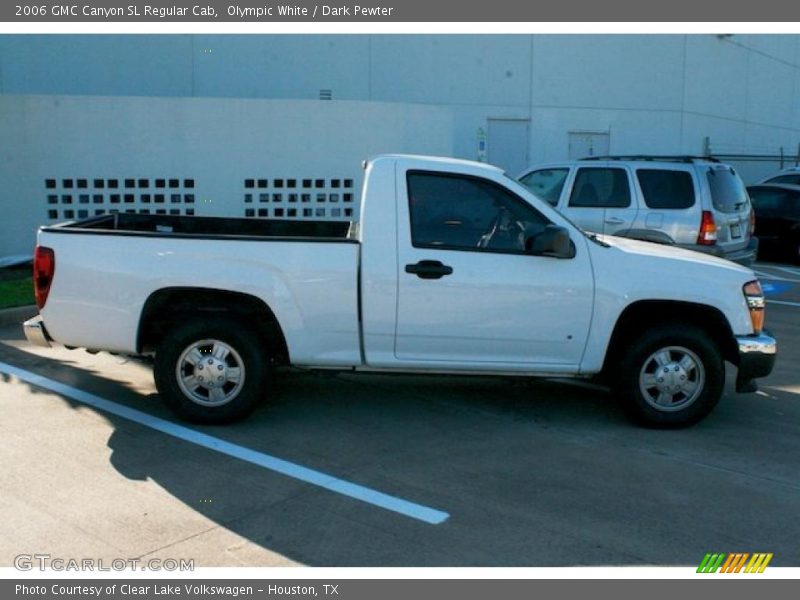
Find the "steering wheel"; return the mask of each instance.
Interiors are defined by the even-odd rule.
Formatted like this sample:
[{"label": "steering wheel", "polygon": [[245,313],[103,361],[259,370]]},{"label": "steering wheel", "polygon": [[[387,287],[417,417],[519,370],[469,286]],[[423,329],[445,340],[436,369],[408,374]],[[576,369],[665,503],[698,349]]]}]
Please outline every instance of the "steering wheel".
[{"label": "steering wheel", "polygon": [[492,221],[489,228],[485,234],[478,240],[477,247],[482,248],[491,248],[491,244],[495,239],[499,239],[498,233],[505,233],[509,241],[516,245],[525,230],[524,224],[516,220],[508,209],[503,208],[498,212],[496,216]]}]

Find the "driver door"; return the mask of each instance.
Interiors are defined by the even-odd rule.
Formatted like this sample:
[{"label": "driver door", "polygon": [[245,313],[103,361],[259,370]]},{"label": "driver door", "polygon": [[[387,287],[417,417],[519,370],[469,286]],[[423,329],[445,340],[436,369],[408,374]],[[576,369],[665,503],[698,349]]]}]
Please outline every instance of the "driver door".
[{"label": "driver door", "polygon": [[453,368],[566,371],[575,369],[580,361],[588,333],[593,299],[593,278],[584,239],[573,239],[578,251],[573,259],[561,259],[535,256],[524,253],[524,238],[544,229],[551,222],[522,198],[496,182],[483,178],[437,172],[411,171],[397,173],[398,244],[398,297],[395,344],[395,356],[400,364],[445,368],[450,364]]}]

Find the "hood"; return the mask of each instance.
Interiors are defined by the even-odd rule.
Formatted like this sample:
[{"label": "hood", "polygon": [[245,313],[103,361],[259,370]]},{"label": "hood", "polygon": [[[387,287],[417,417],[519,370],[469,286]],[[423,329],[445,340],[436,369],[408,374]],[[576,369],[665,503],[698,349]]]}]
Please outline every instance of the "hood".
[{"label": "hood", "polygon": [[703,253],[672,246],[608,235],[597,235],[597,239],[627,254],[636,256],[670,260],[687,263],[700,267],[721,268],[734,272],[751,279],[757,279],[752,270],[728,260]]}]

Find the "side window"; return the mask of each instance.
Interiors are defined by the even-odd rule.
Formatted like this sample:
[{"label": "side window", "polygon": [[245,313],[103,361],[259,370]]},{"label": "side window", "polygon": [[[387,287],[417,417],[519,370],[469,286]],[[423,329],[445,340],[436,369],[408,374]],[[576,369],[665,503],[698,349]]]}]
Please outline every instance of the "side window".
[{"label": "side window", "polygon": [[658,209],[683,209],[691,207],[695,204],[695,193],[691,174],[685,171],[656,169],[638,169],[636,174],[646,204],[649,208]]},{"label": "side window", "polygon": [[417,247],[431,247],[456,250],[523,252],[526,238],[543,230],[550,222],[531,206],[501,186],[484,179],[420,172],[410,172],[407,177],[412,244]]},{"label": "side window", "polygon": [[520,179],[520,182],[533,193],[553,206],[557,205],[559,199],[567,177],[569,170],[565,168],[560,168],[556,169],[544,169],[532,172]]},{"label": "side window", "polygon": [[790,205],[791,199],[785,191],[779,189],[761,188],[750,189],[750,194],[751,202],[756,214],[756,218],[775,217],[779,217],[782,213],[787,212]]},{"label": "side window", "polygon": [[795,185],[800,185],[800,174],[789,174],[775,177],[768,180],[764,183],[788,184]]},{"label": "side window", "polygon": [[626,170],[618,168],[580,168],[577,173],[568,205],[574,207],[623,208],[630,206],[630,191]]}]

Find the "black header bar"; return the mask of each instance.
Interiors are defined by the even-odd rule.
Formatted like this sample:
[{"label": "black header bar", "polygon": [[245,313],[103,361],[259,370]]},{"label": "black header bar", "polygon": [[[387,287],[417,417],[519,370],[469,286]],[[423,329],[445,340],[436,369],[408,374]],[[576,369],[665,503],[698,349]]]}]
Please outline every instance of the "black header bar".
[{"label": "black header bar", "polygon": [[596,22],[773,22],[788,23],[800,21],[800,3],[792,3],[785,0],[761,0],[757,2],[738,0],[670,0],[666,2],[643,2],[639,0],[570,0],[526,2],[518,0],[494,0],[490,2],[473,0],[346,0],[326,3],[300,0],[286,2],[241,0],[210,0],[190,2],[181,1],[93,0],[87,2],[18,0],[0,5],[0,22],[58,23],[63,22],[232,22],[259,23],[282,22],[341,22],[364,23],[399,22]]}]

